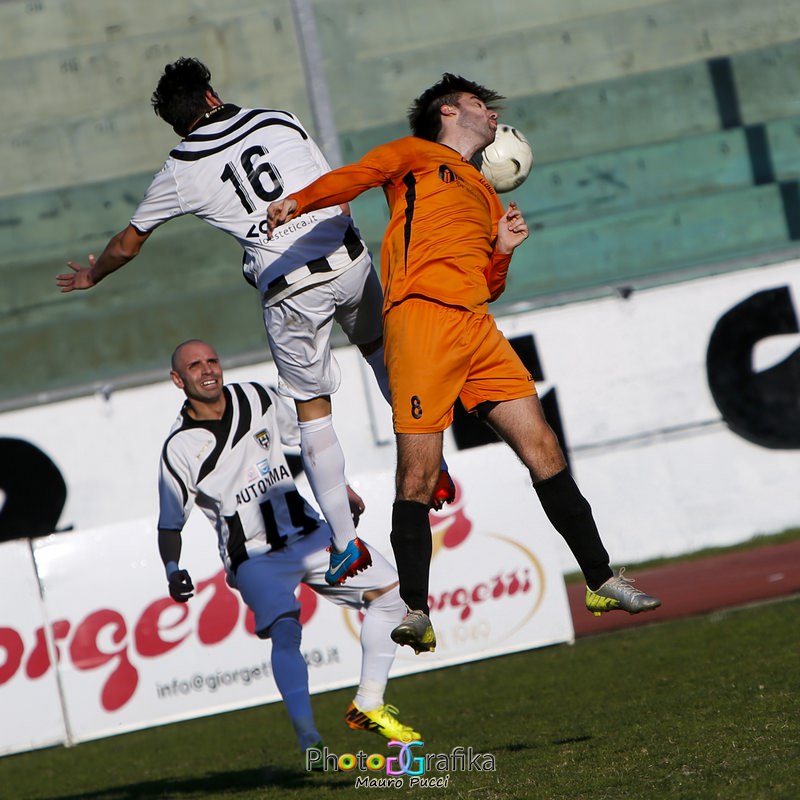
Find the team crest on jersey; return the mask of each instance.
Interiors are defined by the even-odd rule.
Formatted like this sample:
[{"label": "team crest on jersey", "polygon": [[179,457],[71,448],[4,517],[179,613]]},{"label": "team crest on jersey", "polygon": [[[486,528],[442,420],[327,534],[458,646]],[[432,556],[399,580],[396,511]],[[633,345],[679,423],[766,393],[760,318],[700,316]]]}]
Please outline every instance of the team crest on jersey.
[{"label": "team crest on jersey", "polygon": [[254,438],[261,447],[268,450],[270,446],[271,441],[269,433],[266,429],[262,429],[254,434]]},{"label": "team crest on jersey", "polygon": [[457,180],[458,176],[456,174],[451,168],[446,165],[440,165],[439,170],[439,178],[442,182],[447,183],[451,183]]}]

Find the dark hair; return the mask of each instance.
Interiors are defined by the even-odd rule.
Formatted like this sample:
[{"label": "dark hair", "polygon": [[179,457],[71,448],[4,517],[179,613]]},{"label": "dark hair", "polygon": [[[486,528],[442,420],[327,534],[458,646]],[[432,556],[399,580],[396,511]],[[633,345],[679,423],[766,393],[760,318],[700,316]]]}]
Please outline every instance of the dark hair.
[{"label": "dark hair", "polygon": [[436,141],[441,131],[441,119],[440,110],[443,105],[457,105],[460,94],[465,93],[474,95],[484,102],[488,108],[497,108],[497,102],[506,98],[494,91],[460,76],[445,72],[440,81],[422,93],[409,108],[407,116],[413,135],[431,141]]},{"label": "dark hair", "polygon": [[209,108],[205,92],[210,91],[215,94],[210,84],[211,72],[203,63],[194,58],[181,58],[173,63],[167,65],[151,98],[151,102],[156,114],[173,127],[176,133],[184,137],[188,135],[192,126]]}]

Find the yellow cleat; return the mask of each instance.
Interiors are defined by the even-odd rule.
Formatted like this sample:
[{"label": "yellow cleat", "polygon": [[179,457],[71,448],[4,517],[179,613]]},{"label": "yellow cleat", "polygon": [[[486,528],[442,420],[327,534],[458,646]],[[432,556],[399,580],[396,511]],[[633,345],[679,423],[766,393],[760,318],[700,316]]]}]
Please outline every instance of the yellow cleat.
[{"label": "yellow cleat", "polygon": [[370,731],[378,734],[390,740],[398,740],[405,743],[422,739],[421,734],[410,727],[402,723],[397,719],[398,709],[394,706],[386,704],[374,710],[365,712],[360,710],[355,703],[351,703],[345,714],[345,721],[351,729]]}]

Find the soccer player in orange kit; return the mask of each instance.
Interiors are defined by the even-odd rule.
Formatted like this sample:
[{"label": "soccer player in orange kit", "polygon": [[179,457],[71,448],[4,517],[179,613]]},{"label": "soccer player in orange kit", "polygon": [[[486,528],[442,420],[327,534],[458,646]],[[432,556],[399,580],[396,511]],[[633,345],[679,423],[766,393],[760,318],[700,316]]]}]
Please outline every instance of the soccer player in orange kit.
[{"label": "soccer player in orange kit", "polygon": [[488,312],[488,303],[502,294],[513,251],[528,238],[528,226],[513,200],[504,211],[496,192],[470,160],[495,139],[498,117],[496,106],[503,97],[489,88],[446,72],[440,81],[421,94],[411,106],[408,117],[413,135],[374,148],[357,163],[331,171],[300,191],[268,206],[269,230],[309,211],[350,201],[369,188],[382,186],[391,212],[381,251],[385,356],[388,369],[397,446],[396,498],[393,507],[391,541],[400,580],[400,592],[409,612],[391,636],[397,643],[411,645],[417,653],[434,649],[437,641],[429,618],[428,589],[431,543],[428,505],[439,475],[443,432],[451,423],[456,399],[490,425],[526,465],[546,515],[570,547],[587,580],[586,606],[595,613],[619,609],[634,613],[659,607],[660,601],[634,588],[629,580],[612,571],[589,505],[571,476],[557,438],[546,421],[531,376]]}]

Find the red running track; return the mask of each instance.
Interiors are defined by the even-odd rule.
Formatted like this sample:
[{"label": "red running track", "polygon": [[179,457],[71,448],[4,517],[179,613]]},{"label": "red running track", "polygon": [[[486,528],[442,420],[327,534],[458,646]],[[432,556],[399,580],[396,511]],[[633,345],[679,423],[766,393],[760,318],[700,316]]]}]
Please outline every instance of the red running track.
[{"label": "red running track", "polygon": [[633,615],[617,611],[605,613],[600,617],[593,616],[584,606],[584,584],[572,584],[567,587],[576,638],[617,629],[707,613],[716,610],[789,595],[800,592],[800,540],[772,545],[627,573],[638,588],[661,599],[663,605],[656,610]]}]

